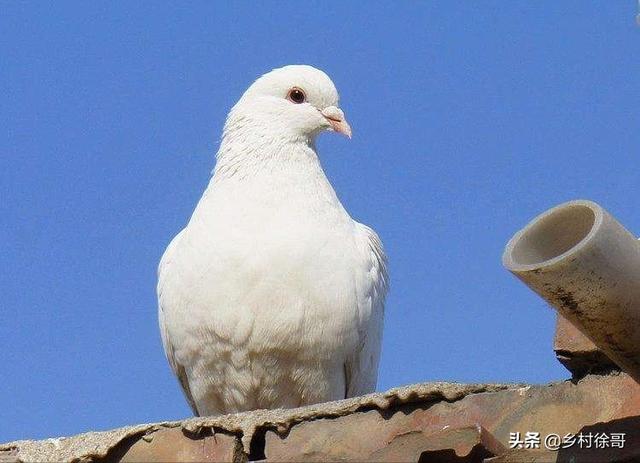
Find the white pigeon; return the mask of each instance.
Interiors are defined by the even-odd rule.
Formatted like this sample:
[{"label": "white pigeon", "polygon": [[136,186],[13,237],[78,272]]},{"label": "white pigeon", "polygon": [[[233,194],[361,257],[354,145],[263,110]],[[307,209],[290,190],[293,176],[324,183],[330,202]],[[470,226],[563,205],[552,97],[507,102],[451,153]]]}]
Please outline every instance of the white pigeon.
[{"label": "white pigeon", "polygon": [[212,178],[187,225],[171,242],[160,261],[158,289],[160,329],[166,355],[196,416],[212,415],[266,408],[289,408],[360,395],[375,390],[381,345],[384,305],[387,288],[386,260],[380,240],[371,229],[353,220],[339,201],[320,164],[315,147],[315,136],[328,129],[351,137],[351,129],[338,105],[338,92],[326,73],[307,65],[291,65],[271,71],[254,82],[228,114]]}]

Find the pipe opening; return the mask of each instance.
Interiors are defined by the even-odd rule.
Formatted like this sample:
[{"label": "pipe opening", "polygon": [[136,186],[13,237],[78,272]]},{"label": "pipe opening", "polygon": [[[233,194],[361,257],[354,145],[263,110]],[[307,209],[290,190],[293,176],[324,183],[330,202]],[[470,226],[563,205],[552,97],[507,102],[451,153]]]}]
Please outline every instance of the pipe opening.
[{"label": "pipe opening", "polygon": [[542,217],[528,225],[513,247],[511,254],[512,262],[518,265],[536,265],[555,258],[565,253],[580,243],[591,232],[596,220],[596,216],[592,208],[582,204],[573,204],[558,209],[549,214]]}]

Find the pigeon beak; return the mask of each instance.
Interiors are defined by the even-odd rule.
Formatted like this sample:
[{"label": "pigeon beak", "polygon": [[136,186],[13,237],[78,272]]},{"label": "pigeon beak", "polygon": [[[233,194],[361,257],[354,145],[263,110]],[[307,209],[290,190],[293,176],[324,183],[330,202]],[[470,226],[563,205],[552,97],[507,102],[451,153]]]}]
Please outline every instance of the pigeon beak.
[{"label": "pigeon beak", "polygon": [[327,120],[331,126],[332,130],[336,132],[344,135],[351,139],[352,133],[351,128],[346,119],[342,110],[334,106],[330,106],[320,111]]}]

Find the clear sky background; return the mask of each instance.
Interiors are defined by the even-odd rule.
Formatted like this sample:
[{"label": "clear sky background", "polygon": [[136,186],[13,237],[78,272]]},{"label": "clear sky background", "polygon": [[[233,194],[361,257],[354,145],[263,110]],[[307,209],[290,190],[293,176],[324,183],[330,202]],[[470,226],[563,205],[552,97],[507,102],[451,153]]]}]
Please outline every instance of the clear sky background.
[{"label": "clear sky background", "polygon": [[262,2],[90,3],[2,2],[0,27],[0,441],[57,436],[191,415],[164,357],[157,325],[155,286],[157,262],[172,237],[185,225],[209,178],[226,112],[258,75],[285,64],[308,62],[332,76],[354,131],[353,140],[325,133],[318,142],[322,163],[342,201],[354,217],[378,230],[390,258],[391,282],[378,388],[435,380],[470,382],[546,382],[569,377],[552,352],[555,312],[501,267],[501,251],[512,234],[543,210],[569,199],[586,198],[600,202],[631,230],[640,234],[639,186],[640,29],[634,20],[639,8],[635,1],[467,1],[415,3]]}]

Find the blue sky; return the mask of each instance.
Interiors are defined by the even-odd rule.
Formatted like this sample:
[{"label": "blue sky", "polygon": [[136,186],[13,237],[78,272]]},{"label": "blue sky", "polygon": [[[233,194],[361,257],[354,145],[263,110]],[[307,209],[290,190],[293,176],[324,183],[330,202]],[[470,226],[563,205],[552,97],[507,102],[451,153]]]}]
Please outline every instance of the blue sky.
[{"label": "blue sky", "polygon": [[168,242],[185,224],[209,177],[226,112],[258,75],[287,63],[309,63],[326,71],[335,82],[355,134],[352,140],[328,134],[319,139],[320,160],[340,197],[354,217],[378,230],[389,256],[392,286],[388,301],[379,389],[415,382],[446,380],[468,382],[519,381],[540,383],[569,377],[553,356],[552,345],[555,312],[501,267],[500,257],[507,240],[533,216],[567,199],[586,198],[600,202],[631,230],[640,234],[639,185],[640,29],[635,22],[638,6],[634,1],[473,1],[413,3],[322,3],[266,2],[86,3],[4,2],[0,19],[0,241],[0,348],[3,373],[0,383],[0,441],[65,435],[143,422],[183,418],[191,414],[164,357],[157,325],[155,288],[157,263]]}]

